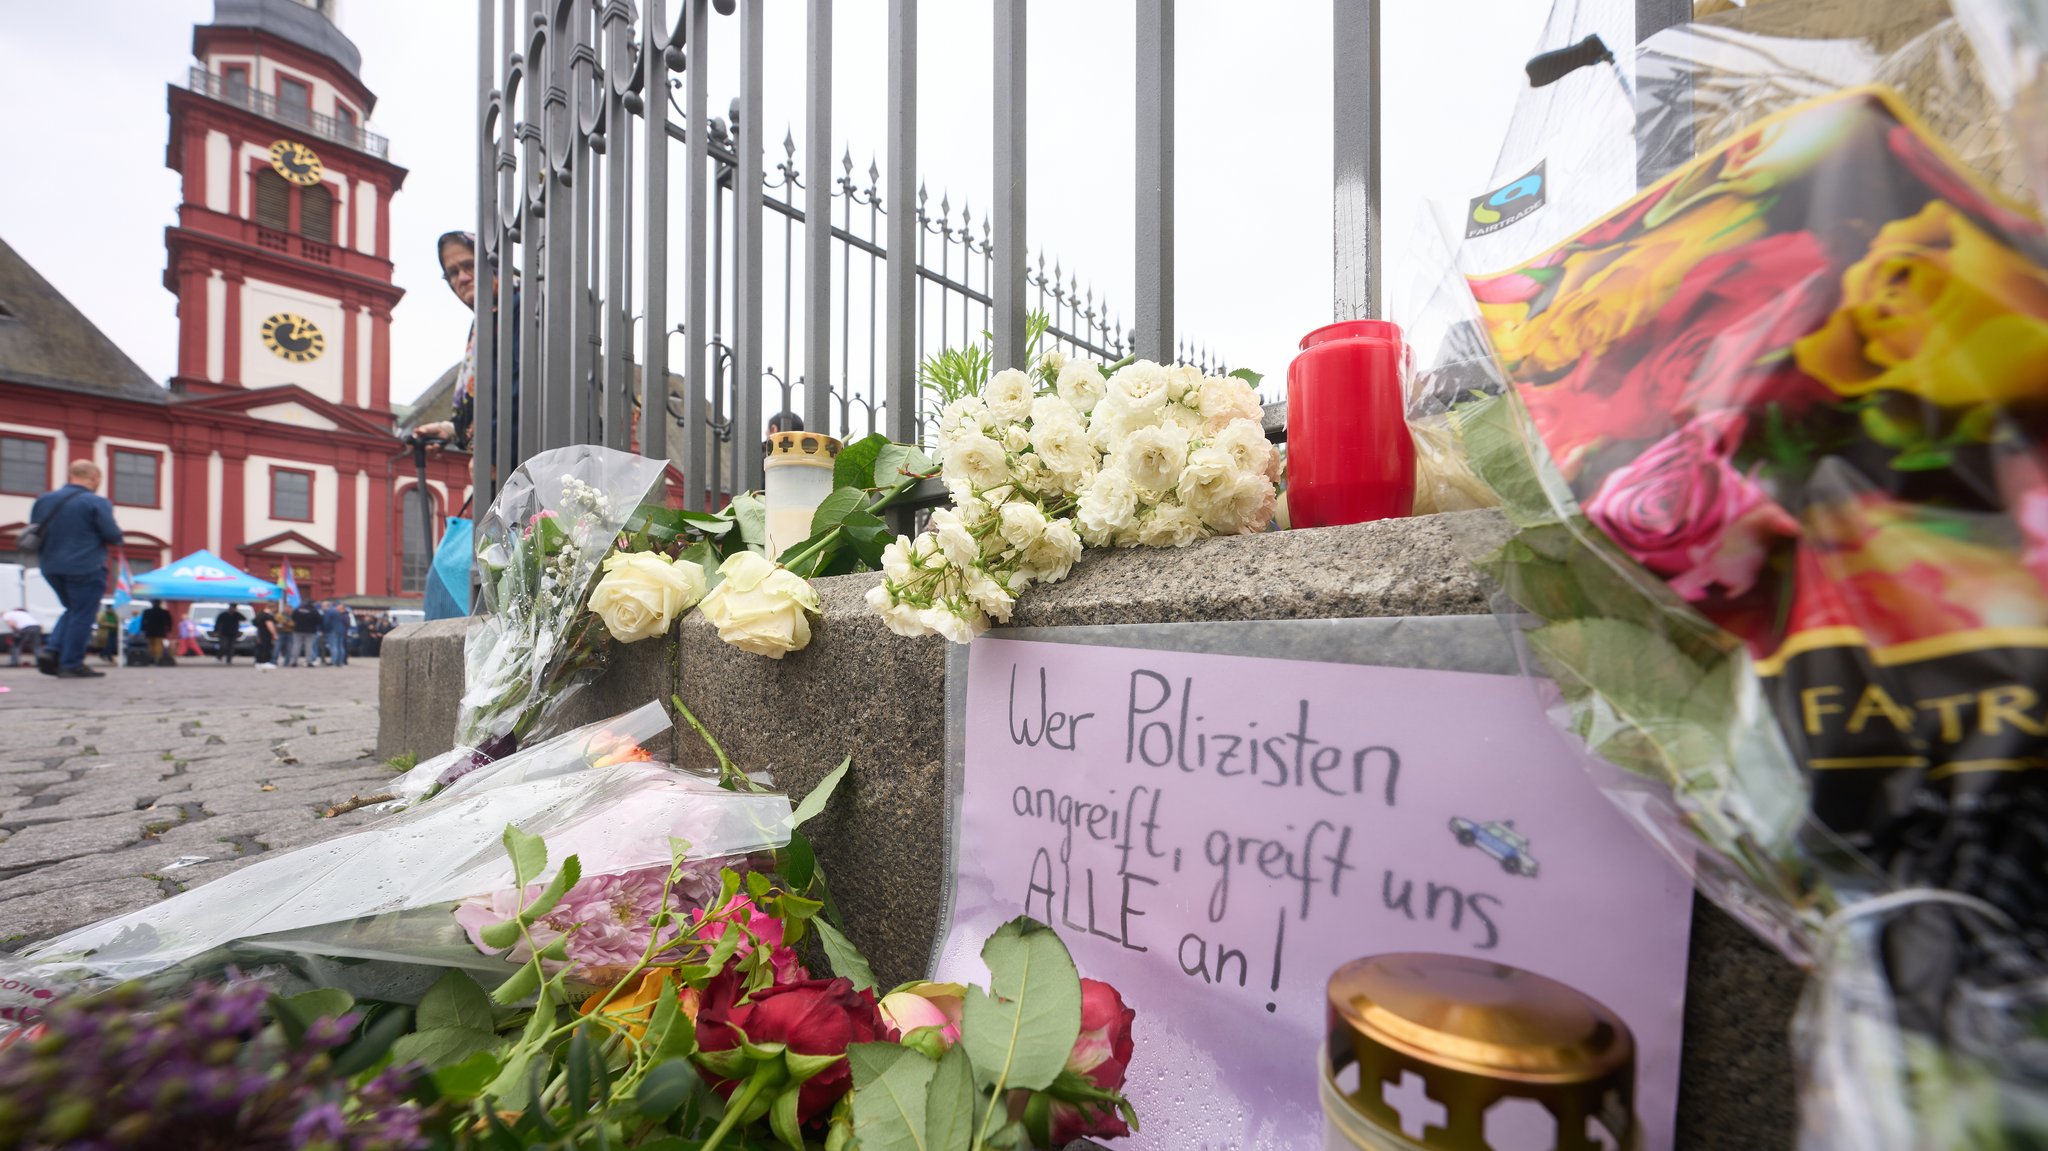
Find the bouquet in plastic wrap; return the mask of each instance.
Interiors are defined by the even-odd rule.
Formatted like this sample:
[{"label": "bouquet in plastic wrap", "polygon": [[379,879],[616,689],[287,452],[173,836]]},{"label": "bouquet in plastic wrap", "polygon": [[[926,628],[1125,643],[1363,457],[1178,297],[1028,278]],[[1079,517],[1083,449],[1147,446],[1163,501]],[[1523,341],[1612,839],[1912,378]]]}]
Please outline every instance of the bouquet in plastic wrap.
[{"label": "bouquet in plastic wrap", "polygon": [[603,624],[586,607],[604,562],[621,533],[663,481],[662,462],[592,445],[574,445],[537,454],[519,467],[476,527],[481,609],[465,638],[465,691],[460,703],[455,744],[485,762],[502,757],[545,725],[547,718],[602,668],[606,649]]},{"label": "bouquet in plastic wrap", "polygon": [[[1683,75],[1687,115],[1636,141],[1626,158],[1669,170],[1619,207],[1573,216],[1568,185],[1520,233],[1476,215],[1461,254],[1476,315],[1503,387],[1459,404],[1456,425],[1471,466],[1502,501],[1509,534],[1474,529],[1467,543],[1513,604],[1535,663],[1563,689],[1557,718],[1605,760],[1635,774],[1612,785],[1655,836],[1687,842],[1699,885],[1817,974],[1796,1023],[1806,1147],[1870,1150],[2048,1145],[2048,588],[2048,237],[2026,203],[1994,187],[1891,87],[1837,84],[1919,76],[1922,106],[1941,107],[1968,58],[1953,20],[1930,20],[1868,40],[1781,38],[1695,25],[1648,40],[1636,62],[1634,113],[1620,100],[1625,133]],[[1523,128],[1563,125],[1567,97],[1548,92],[1517,111]],[[1536,188],[1578,177],[1567,147],[1534,170]],[[1599,166],[1592,113],[1577,128],[1589,166]],[[1901,60],[1947,60],[1959,73],[1904,69]],[[1517,176],[1530,159],[1511,144],[1500,171]],[[1626,90],[1598,69],[1571,82]],[[1761,5],[1756,20],[1802,6]]]}]

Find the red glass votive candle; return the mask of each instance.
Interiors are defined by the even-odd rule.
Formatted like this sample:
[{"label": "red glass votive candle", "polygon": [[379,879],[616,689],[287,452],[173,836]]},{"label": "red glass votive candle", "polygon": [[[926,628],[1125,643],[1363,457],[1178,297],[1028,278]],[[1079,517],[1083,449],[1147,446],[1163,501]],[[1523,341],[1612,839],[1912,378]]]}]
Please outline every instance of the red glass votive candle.
[{"label": "red glass votive candle", "polygon": [[1403,381],[1404,347],[1399,326],[1383,320],[1357,320],[1330,324],[1305,335],[1288,372],[1287,506],[1293,527],[1319,527],[1406,516],[1411,513],[1415,488],[1415,451],[1406,422]]}]

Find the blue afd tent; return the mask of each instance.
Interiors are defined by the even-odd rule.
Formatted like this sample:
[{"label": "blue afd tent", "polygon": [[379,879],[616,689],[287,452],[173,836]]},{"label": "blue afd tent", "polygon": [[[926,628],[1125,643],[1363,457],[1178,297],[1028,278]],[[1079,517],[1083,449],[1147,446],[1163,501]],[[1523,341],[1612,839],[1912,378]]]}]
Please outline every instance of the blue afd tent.
[{"label": "blue afd tent", "polygon": [[133,596],[137,600],[158,599],[185,601],[216,601],[247,602],[278,599],[282,590],[275,584],[252,577],[203,548],[156,570],[135,576]]}]

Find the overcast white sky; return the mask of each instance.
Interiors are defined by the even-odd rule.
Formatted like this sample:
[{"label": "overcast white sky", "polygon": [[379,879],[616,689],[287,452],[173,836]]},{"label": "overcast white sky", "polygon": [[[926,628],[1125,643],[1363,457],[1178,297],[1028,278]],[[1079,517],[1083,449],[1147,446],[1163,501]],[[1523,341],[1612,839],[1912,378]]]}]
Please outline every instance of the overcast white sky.
[{"label": "overcast white sky", "polygon": [[[175,368],[175,300],[162,286],[163,229],[174,221],[178,178],[164,166],[166,85],[184,83],[194,25],[211,19],[211,0],[126,0],[97,6],[0,0],[0,149],[10,173],[0,181],[0,233],[153,376],[166,380]],[[1177,330],[1240,364],[1281,379],[1300,334],[1330,319],[1331,0],[1180,0],[1177,17]],[[397,283],[409,293],[394,315],[392,398],[413,397],[460,354],[469,315],[442,286],[431,249],[437,233],[474,222],[475,4],[469,0],[339,0],[339,24],[363,51],[362,78],[380,98],[370,126],[391,139],[391,158],[411,171],[392,208]],[[1033,0],[1029,25],[1029,240],[1128,310],[1132,279],[1133,14],[1129,0]],[[1387,285],[1397,296],[1407,284],[1409,235],[1424,224],[1424,197],[1461,199],[1485,190],[1521,71],[1549,8],[1542,0],[1384,0],[1383,98]],[[985,205],[989,180],[991,19],[986,3],[921,4],[919,167],[933,194]],[[860,169],[885,146],[884,0],[840,0],[834,58],[835,152],[850,146]],[[804,78],[802,4],[773,0],[768,16],[767,121],[777,142],[785,124],[801,125]],[[713,17],[712,105],[721,111],[736,88],[737,20]]]}]

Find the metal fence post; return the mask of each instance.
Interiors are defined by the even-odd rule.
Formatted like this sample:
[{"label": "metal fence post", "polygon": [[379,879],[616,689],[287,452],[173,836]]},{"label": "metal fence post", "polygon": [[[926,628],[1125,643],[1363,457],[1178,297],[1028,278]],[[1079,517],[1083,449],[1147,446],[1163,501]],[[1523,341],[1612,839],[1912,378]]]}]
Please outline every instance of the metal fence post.
[{"label": "metal fence post", "polygon": [[497,62],[493,32],[494,0],[478,0],[478,98],[477,211],[474,286],[473,382],[474,402],[471,435],[471,482],[475,507],[488,508],[495,497],[493,471],[497,464],[495,427],[499,408],[494,356],[497,312],[491,272],[501,246],[498,240],[496,190],[498,156],[492,128],[503,121],[493,114],[497,95],[494,83]]},{"label": "metal fence post", "polygon": [[707,364],[708,296],[718,288],[708,277],[708,226],[711,199],[708,142],[708,35],[710,4],[707,0],[685,0],[688,6],[687,45],[693,58],[686,68],[687,232],[688,317],[686,322],[685,423],[684,469],[688,507],[698,510],[708,509],[715,479],[711,474],[711,431],[705,418],[710,382]]},{"label": "metal fence post", "polygon": [[885,173],[887,255],[884,287],[883,358],[888,435],[898,443],[916,441],[917,348],[916,344],[917,268],[915,255],[919,230],[916,201],[917,97],[917,0],[889,0],[887,62],[888,162]]},{"label": "metal fence post", "polygon": [[739,114],[734,140],[738,161],[735,173],[735,252],[736,338],[734,426],[735,492],[752,489],[761,482],[763,359],[763,245],[762,222],[763,153],[767,141],[763,98],[764,0],[741,0],[740,17],[741,61]]},{"label": "metal fence post", "polygon": [[667,312],[668,190],[668,54],[675,49],[676,37],[668,28],[665,13],[666,0],[647,0],[646,28],[643,34],[642,93],[645,136],[644,161],[644,270],[640,450],[644,456],[667,461],[669,421],[667,378],[668,325]]},{"label": "metal fence post", "polygon": [[1380,130],[1380,0],[1334,0],[1333,69],[1333,320],[1377,318],[1382,309]]},{"label": "metal fence post", "polygon": [[804,225],[804,337],[805,427],[829,434],[831,418],[830,365],[831,337],[831,174],[832,26],[832,0],[809,0],[807,28],[806,169],[810,182],[806,190]]},{"label": "metal fence post", "polygon": [[1175,133],[1174,0],[1138,0],[1136,42],[1136,206],[1135,210],[1136,352],[1140,357],[1169,363],[1174,351],[1174,139]]},{"label": "metal fence post", "polygon": [[605,164],[603,290],[598,299],[603,335],[601,372],[603,396],[603,444],[617,451],[631,450],[630,429],[631,396],[627,267],[627,232],[631,218],[627,203],[630,128],[623,100],[632,80],[632,33],[633,7],[624,0],[608,0],[603,10],[603,137]]},{"label": "metal fence post", "polygon": [[542,263],[550,181],[544,126],[546,115],[545,99],[549,83],[550,53],[548,23],[542,0],[526,0],[527,24],[523,79],[525,114],[520,127],[520,160],[517,166],[521,200],[521,283],[517,341],[521,423],[518,461],[522,463],[548,445],[544,435],[547,377],[542,326],[546,313]]},{"label": "metal fence post", "polygon": [[993,223],[992,316],[993,368],[1025,368],[1027,321],[1024,297],[1027,165],[1027,56],[1025,0],[996,0],[993,45],[994,108]]}]

